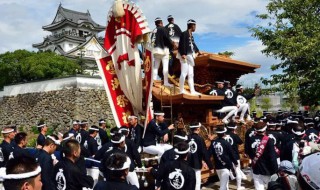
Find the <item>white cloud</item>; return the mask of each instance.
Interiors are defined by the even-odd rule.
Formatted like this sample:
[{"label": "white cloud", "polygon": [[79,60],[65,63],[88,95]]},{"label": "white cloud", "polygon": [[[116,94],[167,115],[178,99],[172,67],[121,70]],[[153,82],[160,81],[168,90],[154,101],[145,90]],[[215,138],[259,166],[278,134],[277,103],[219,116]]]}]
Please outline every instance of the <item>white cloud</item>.
[{"label": "white cloud", "polygon": [[266,78],[270,77],[273,74],[281,72],[279,71],[273,71],[270,69],[271,65],[278,63],[278,61],[272,57],[268,57],[261,53],[261,52],[264,48],[264,47],[260,41],[254,40],[250,40],[243,46],[231,48],[229,51],[231,51],[235,53],[235,57],[234,55],[233,58],[238,60],[245,61],[250,63],[257,64],[261,65],[261,68],[257,69],[255,73],[248,74],[243,76],[239,79],[239,83],[243,83],[243,85],[249,86],[253,87],[255,83],[260,83],[260,79],[261,77]]}]

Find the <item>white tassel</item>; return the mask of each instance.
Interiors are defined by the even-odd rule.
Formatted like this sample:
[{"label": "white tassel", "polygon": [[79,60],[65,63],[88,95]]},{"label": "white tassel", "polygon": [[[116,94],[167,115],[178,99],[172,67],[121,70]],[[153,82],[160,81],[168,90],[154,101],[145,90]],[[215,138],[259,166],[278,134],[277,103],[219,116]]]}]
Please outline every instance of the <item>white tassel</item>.
[{"label": "white tassel", "polygon": [[114,15],[116,18],[122,17],[126,14],[125,13],[123,6],[123,1],[121,0],[115,0],[113,7],[113,11]]}]

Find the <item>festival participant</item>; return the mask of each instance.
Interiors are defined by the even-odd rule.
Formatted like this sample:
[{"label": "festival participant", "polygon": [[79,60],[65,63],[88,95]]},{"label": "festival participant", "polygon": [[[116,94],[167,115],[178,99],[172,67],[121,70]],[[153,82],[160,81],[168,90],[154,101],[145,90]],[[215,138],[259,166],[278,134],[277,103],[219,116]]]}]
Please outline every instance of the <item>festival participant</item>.
[{"label": "festival participant", "polygon": [[196,190],[200,190],[201,182],[201,171],[203,164],[206,169],[208,167],[211,171],[213,174],[213,166],[210,160],[206,146],[203,138],[199,135],[200,131],[201,124],[197,122],[192,122],[189,127],[192,133],[188,136],[189,143],[190,149],[190,154],[188,158],[188,161],[190,165],[194,170],[196,175]]},{"label": "festival participant", "polygon": [[98,150],[98,145],[96,140],[95,139],[95,138],[97,135],[99,131],[99,128],[96,126],[94,125],[89,128],[89,136],[85,142],[84,143],[84,147],[88,150],[89,154],[90,157],[94,157],[94,156]]},{"label": "festival participant", "polygon": [[14,149],[13,145],[11,143],[13,140],[15,136],[15,132],[13,128],[9,127],[4,127],[1,132],[1,133],[3,136],[3,140],[1,144],[0,145],[0,168],[3,167],[5,167],[9,159],[13,157],[13,153]]},{"label": "festival participant", "polygon": [[107,168],[110,174],[110,177],[105,181],[100,181],[95,185],[94,190],[106,190],[104,189],[113,190],[138,190],[138,188],[134,185],[130,185],[126,180],[129,170],[131,163],[131,162],[130,158],[123,153],[119,152],[116,152],[112,154],[105,160],[103,160],[102,164],[104,168]]},{"label": "festival participant", "polygon": [[276,123],[273,117],[268,123],[267,121],[267,129],[266,133],[270,139],[271,138],[273,140],[275,148],[277,155],[277,161],[279,165],[280,163],[280,158],[281,142],[283,137],[280,133],[276,131]]},{"label": "festival participant", "polygon": [[[179,154],[176,153],[175,150],[177,148],[177,144],[181,143],[182,142],[188,142],[188,137],[184,131],[177,129],[177,131],[173,138],[173,148],[170,149],[164,152],[164,153],[161,157],[160,162],[158,166],[158,168],[165,167],[165,164],[169,162],[173,161],[179,158]],[[152,168],[154,167],[150,167],[146,169],[148,170],[148,172],[152,174],[155,178],[158,176],[158,169]]]},{"label": "festival participant", "polygon": [[38,151],[35,156],[40,165],[41,169],[41,181],[43,185],[41,190],[55,190],[54,175],[53,171],[54,165],[54,161],[52,157],[53,154],[56,150],[60,143],[57,136],[55,135],[51,135],[46,138],[43,148]]},{"label": "festival participant", "polygon": [[14,138],[15,144],[13,152],[13,158],[18,157],[24,156],[28,156],[31,157],[31,154],[25,149],[27,145],[28,141],[27,140],[27,134],[24,132],[20,132],[16,134]]},{"label": "festival participant", "polygon": [[141,148],[140,147],[142,144],[142,140],[143,128],[138,122],[138,117],[134,115],[128,117],[129,121],[129,128],[130,130],[128,138],[130,138],[135,144],[139,151],[140,152],[141,152]]},{"label": "festival participant", "polygon": [[[102,160],[102,159],[104,155],[109,149],[109,148],[113,146],[112,142],[108,142],[104,144],[96,153],[94,158],[97,160]],[[110,133],[111,139],[117,132],[118,134],[119,129],[118,127],[113,127],[115,128],[111,128]]]},{"label": "festival participant", "polygon": [[243,144],[243,142],[239,136],[236,132],[237,126],[234,122],[230,122],[227,126],[227,130],[228,130],[224,138],[227,142],[229,142],[233,150],[235,158],[237,161],[237,166],[235,169],[237,185],[237,190],[241,190],[245,188],[244,187],[240,185],[243,177],[245,178],[243,172],[241,171],[240,164],[239,145]]},{"label": "festival participant", "polygon": [[72,129],[70,129],[68,133],[72,133],[77,141],[80,143],[81,143],[81,134],[79,133],[80,129],[80,121],[78,120],[74,120],[72,124],[72,126],[73,124]]},{"label": "festival participant", "polygon": [[199,55],[201,54],[197,46],[194,41],[194,39],[192,33],[195,32],[196,28],[196,21],[192,19],[191,19],[187,21],[187,30],[182,33],[180,37],[178,51],[177,57],[180,61],[181,67],[181,73],[179,81],[180,92],[181,94],[185,93],[184,85],[185,83],[185,79],[188,75],[188,82],[190,90],[190,93],[194,95],[198,95],[201,93],[196,92],[194,86],[194,69],[195,63],[194,59]]},{"label": "festival participant", "polygon": [[97,136],[95,138],[98,144],[98,149],[99,149],[106,143],[110,141],[106,131],[106,121],[104,119],[100,119],[99,122],[99,132]]},{"label": "festival participant", "polygon": [[[122,153],[126,154],[131,161],[128,175],[126,176],[127,182],[133,185],[134,185],[139,188],[139,183],[138,178],[134,170],[136,163],[140,167],[142,166],[141,159],[139,159],[139,155],[140,156],[135,149],[135,153],[131,153],[129,149],[131,148],[126,146],[125,136],[121,133],[115,133],[117,134],[113,135],[111,141],[113,145],[104,155],[102,161],[101,159],[101,163],[105,163],[108,158],[113,154],[118,153]],[[111,175],[110,170],[103,165],[101,165],[99,169],[103,174],[106,179],[110,179]],[[131,159],[130,159],[130,155],[133,158]],[[124,149],[128,148],[127,149],[127,150]]]},{"label": "festival participant", "polygon": [[141,157],[136,146],[133,141],[129,138],[128,137],[129,133],[129,129],[125,126],[121,126],[119,130],[119,132],[123,134],[126,138],[125,139],[125,144],[124,151],[131,161],[131,164],[129,172],[127,178],[129,183],[133,185],[135,185],[139,188],[140,187],[138,178],[136,173],[134,170],[134,169],[136,166],[140,168],[142,167]]},{"label": "festival participant", "polygon": [[[237,99],[237,103],[239,107],[237,112],[241,112],[239,122],[245,123],[244,118],[244,117],[247,112],[250,112],[250,106],[248,102],[246,101],[248,101],[254,97],[258,94],[259,90],[260,89],[256,88],[253,94],[244,94],[243,91],[243,86],[241,85],[236,85]],[[250,115],[248,113],[247,120],[251,120]]]},{"label": "festival participant", "polygon": [[249,156],[252,161],[251,168],[252,166],[254,186],[256,190],[264,190],[266,186],[270,179],[270,176],[274,174],[278,170],[277,157],[275,149],[273,140],[266,135],[266,127],[267,129],[266,123],[259,121],[255,126],[256,134],[250,138],[250,143],[251,145],[249,151]]},{"label": "festival participant", "polygon": [[65,156],[65,157],[54,166],[54,170],[55,188],[60,189],[77,190],[85,188],[93,188],[94,181],[93,181],[92,177],[85,174],[84,174],[76,164],[76,161],[79,159],[81,151],[80,147],[80,143],[76,140],[72,139],[66,141],[63,145],[63,152]]},{"label": "festival participant", "polygon": [[169,83],[168,78],[169,72],[168,74],[169,64],[169,59],[170,49],[175,48],[176,48],[176,46],[172,40],[170,38],[168,32],[164,26],[161,18],[158,17],[155,19],[155,23],[156,27],[153,31],[151,37],[151,42],[153,46],[154,65],[153,70],[153,80],[157,80],[158,75],[158,71],[160,64],[160,62],[162,62],[163,70],[163,74],[164,86],[173,87],[173,85]]},{"label": "festival participant", "polygon": [[80,124],[80,130],[79,132],[81,137],[80,144],[83,145],[84,145],[84,142],[88,139],[89,135],[89,132],[87,131],[89,127],[89,125],[87,121],[88,120],[82,120]]},{"label": "festival participant", "polygon": [[[237,159],[235,156],[235,153],[230,143],[225,139],[227,130],[225,127],[220,127],[216,129],[216,131],[218,138],[213,141],[212,144],[211,151],[212,151],[215,162],[215,168],[217,172],[220,182],[220,190],[224,190],[229,189],[229,178],[232,174],[230,172],[234,171],[234,165],[236,168],[238,164]],[[243,189],[245,188],[240,188]]]},{"label": "festival participant", "polygon": [[174,23],[174,19],[172,15],[169,15],[167,18],[168,24],[164,27],[168,30],[169,34],[170,37],[172,41],[178,45],[180,38],[180,36],[182,32],[180,28],[177,24]]},{"label": "festival participant", "polygon": [[[157,154],[161,159],[162,154],[167,150],[171,149],[173,147],[172,146],[168,144],[163,144],[167,142],[169,138],[168,133],[175,128],[173,124],[167,127],[164,121],[164,113],[162,112],[156,112],[154,113],[155,119],[151,120],[148,124],[145,131],[145,135],[143,141],[143,151],[149,154]],[[162,138],[164,142],[160,142],[162,143],[158,145],[157,138]]]},{"label": "festival participant", "polygon": [[313,142],[317,143],[319,140],[320,135],[319,131],[315,129],[315,126],[313,118],[304,118],[304,125],[306,129],[306,133],[305,134],[307,138],[308,142]]},{"label": "festival participant", "polygon": [[2,170],[0,175],[5,174],[4,176],[4,180],[3,184],[5,189],[8,190],[41,190],[42,188],[41,177],[41,168],[33,157],[18,157],[8,161],[5,172],[3,171]]},{"label": "festival participant", "polygon": [[42,121],[40,121],[37,126],[37,128],[39,132],[39,134],[37,138],[37,148],[40,149],[42,148],[45,142],[45,138],[48,128],[46,124]]},{"label": "festival participant", "polygon": [[175,160],[167,162],[159,168],[158,174],[156,178],[156,189],[159,190],[161,189],[172,190],[178,189],[183,190],[193,190],[195,189],[196,181],[195,172],[188,164],[187,160],[190,149],[190,148],[187,142],[181,142],[176,145],[176,147],[174,150],[177,155],[179,155],[179,157]]},{"label": "festival participant", "polygon": [[233,116],[232,120],[234,121],[238,108],[237,109],[236,95],[234,91],[232,89],[224,87],[224,82],[220,81],[216,81],[215,83],[216,83],[218,88],[211,91],[210,94],[213,95],[224,96],[224,100],[222,101],[221,105],[218,105],[218,107],[214,107],[217,109],[216,112],[223,113],[227,113],[225,117],[221,120],[224,124],[228,124],[230,122],[229,119],[232,115]]}]

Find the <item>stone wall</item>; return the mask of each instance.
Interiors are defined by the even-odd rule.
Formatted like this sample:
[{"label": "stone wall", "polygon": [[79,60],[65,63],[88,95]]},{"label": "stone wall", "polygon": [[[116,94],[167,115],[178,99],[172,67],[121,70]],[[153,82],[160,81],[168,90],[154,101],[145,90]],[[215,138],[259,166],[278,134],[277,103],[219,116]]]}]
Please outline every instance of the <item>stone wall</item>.
[{"label": "stone wall", "polygon": [[89,121],[90,125],[95,124],[97,125],[97,121],[102,118],[109,119],[112,125],[114,125],[113,117],[110,109],[105,90],[103,89],[88,89],[68,87],[61,90],[21,94],[14,96],[4,96],[0,101],[0,126],[4,126],[10,123],[20,126],[36,126],[40,119],[44,119],[49,126],[54,126],[59,128],[59,131],[65,131],[71,126],[72,120],[77,119],[81,120],[85,119]]}]

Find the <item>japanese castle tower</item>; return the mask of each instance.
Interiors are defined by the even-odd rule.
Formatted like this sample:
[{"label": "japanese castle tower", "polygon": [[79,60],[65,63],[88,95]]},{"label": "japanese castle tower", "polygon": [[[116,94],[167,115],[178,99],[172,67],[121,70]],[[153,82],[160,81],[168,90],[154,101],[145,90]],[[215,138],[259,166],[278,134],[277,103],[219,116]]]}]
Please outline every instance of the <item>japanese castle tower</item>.
[{"label": "japanese castle tower", "polygon": [[70,10],[65,8],[60,4],[57,11],[54,19],[51,24],[42,27],[44,30],[52,33],[44,38],[43,42],[31,45],[41,51],[45,51],[49,50],[66,57],[76,59],[80,57],[85,60],[86,65],[90,67],[90,63],[95,63],[94,58],[94,53],[98,53],[102,51],[103,47],[103,38],[96,35],[101,32],[105,30],[105,26],[96,23],[92,18],[89,11],[85,12],[86,13]]}]

